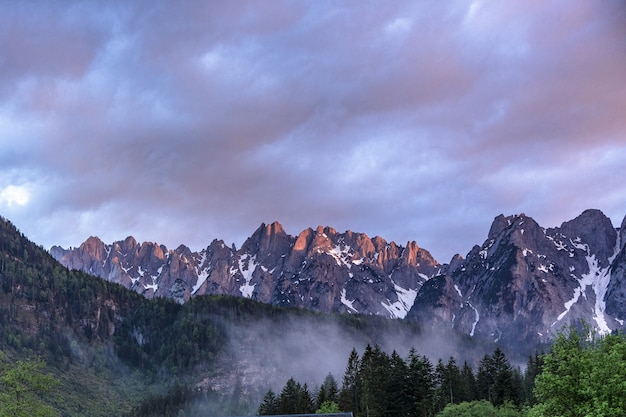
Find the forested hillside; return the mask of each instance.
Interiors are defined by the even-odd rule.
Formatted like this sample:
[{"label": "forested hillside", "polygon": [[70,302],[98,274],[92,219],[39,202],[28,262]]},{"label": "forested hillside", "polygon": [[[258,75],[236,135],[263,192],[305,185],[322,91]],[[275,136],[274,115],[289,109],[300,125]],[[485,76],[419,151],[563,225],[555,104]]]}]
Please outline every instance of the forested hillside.
[{"label": "forested hillside", "polygon": [[77,416],[119,415],[129,411],[146,399],[191,384],[193,366],[201,362],[205,368],[210,368],[212,361],[226,345],[224,327],[230,313],[237,315],[241,308],[236,300],[199,300],[183,307],[171,300],[161,299],[149,300],[121,286],[61,266],[44,250],[26,239],[10,222],[3,219],[0,223],[0,345],[9,363],[21,360],[40,358],[47,364],[47,370],[57,377],[60,383],[45,401],[61,414]]}]

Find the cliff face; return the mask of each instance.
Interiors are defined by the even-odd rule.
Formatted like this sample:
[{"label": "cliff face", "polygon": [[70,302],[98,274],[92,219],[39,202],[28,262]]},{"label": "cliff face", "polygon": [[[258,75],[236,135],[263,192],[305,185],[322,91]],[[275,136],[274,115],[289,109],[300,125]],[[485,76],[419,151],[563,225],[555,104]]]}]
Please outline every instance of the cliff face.
[{"label": "cliff face", "polygon": [[329,312],[346,312],[382,315],[403,318],[411,307],[419,289],[425,281],[440,271],[441,267],[428,252],[411,241],[404,247],[378,237],[370,238],[366,234],[350,232],[340,233],[329,227],[308,228],[295,237],[288,235],[280,224],[276,222],[269,225],[262,224],[245,242],[240,249],[226,246],[223,241],[215,240],[204,250],[196,253],[181,245],[175,251],[154,243],[138,244],[133,237],[108,245],[93,236],[77,248],[67,250],[55,246],[49,252],[66,267],[84,271],[121,284],[149,297],[159,296],[172,297],[182,303],[195,295],[210,294],[224,294],[248,297],[265,303],[296,306]]},{"label": "cliff face", "polygon": [[605,333],[622,326],[626,288],[624,284],[626,255],[620,237],[624,235],[624,223],[620,229],[615,229],[608,218],[598,210],[587,210],[575,219],[551,229],[543,229],[531,218],[524,215],[495,218],[486,241],[480,246],[475,246],[463,260],[456,259],[446,273],[427,282],[422,288],[407,318],[437,326],[450,326],[470,335],[480,335],[505,344],[526,343],[530,345],[546,341],[565,324],[579,324],[581,319],[600,332]]}]

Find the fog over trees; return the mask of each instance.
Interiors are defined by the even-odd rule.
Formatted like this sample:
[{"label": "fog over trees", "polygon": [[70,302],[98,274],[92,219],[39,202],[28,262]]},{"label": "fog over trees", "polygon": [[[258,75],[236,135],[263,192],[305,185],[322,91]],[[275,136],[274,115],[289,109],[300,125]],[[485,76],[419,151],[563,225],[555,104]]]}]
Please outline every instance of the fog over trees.
[{"label": "fog over trees", "polygon": [[335,378],[330,374],[312,394],[308,387],[291,378],[279,394],[268,391],[257,411],[261,415],[320,412],[326,410],[354,412],[355,417],[380,417],[391,416],[422,417],[432,416],[443,417],[485,416],[504,417],[544,417],[623,416],[626,412],[626,337],[619,333],[596,338],[583,326],[583,331],[570,327],[558,335],[549,353],[531,355],[523,371],[520,366],[512,366],[504,352],[498,348],[491,354],[485,354],[475,370],[465,361],[460,365],[454,357],[436,363],[412,349],[405,359],[394,350],[390,355],[377,346],[368,345],[361,355],[354,348],[349,355],[340,388],[337,392]]}]

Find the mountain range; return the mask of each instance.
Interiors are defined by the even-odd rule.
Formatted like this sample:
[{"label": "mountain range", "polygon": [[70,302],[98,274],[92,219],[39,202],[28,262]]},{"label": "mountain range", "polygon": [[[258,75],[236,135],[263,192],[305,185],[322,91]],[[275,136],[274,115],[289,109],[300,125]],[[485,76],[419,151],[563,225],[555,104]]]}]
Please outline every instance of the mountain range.
[{"label": "mountain range", "polygon": [[197,295],[231,295],[247,297],[262,302],[280,306],[298,306],[328,312],[373,314],[396,318],[405,317],[424,282],[441,272],[441,266],[428,252],[411,241],[404,248],[393,242],[389,243],[380,237],[370,238],[366,234],[349,232],[340,233],[329,227],[308,228],[295,237],[287,234],[278,222],[269,225],[263,224],[246,240],[240,249],[229,247],[220,240],[215,240],[205,249],[195,253],[183,244],[171,251],[161,244],[145,242],[140,244],[132,237],[107,245],[96,237],[91,237],[77,248],[65,250],[55,245],[50,251],[53,257],[69,268],[83,271],[123,285],[148,297],[171,297],[182,303]]},{"label": "mountain range", "polygon": [[194,252],[184,245],[172,250],[156,243],[139,243],[132,237],[107,245],[96,237],[91,237],[77,248],[51,247],[50,254],[66,267],[86,272],[120,284],[148,297],[168,297],[183,303],[198,295],[235,295],[278,306],[292,306],[328,312],[376,315],[416,322],[426,328],[452,328],[470,337],[483,338],[515,349],[528,348],[549,342],[555,333],[565,325],[586,323],[601,334],[622,328],[626,319],[626,218],[617,229],[601,211],[591,209],[555,228],[544,228],[526,214],[495,217],[484,244],[474,246],[465,257],[456,254],[449,263],[441,264],[414,241],[402,246],[379,237],[370,238],[366,234],[348,231],[341,233],[330,227],[307,228],[297,236],[288,235],[279,223],[263,224],[238,249],[217,239],[200,252]]}]

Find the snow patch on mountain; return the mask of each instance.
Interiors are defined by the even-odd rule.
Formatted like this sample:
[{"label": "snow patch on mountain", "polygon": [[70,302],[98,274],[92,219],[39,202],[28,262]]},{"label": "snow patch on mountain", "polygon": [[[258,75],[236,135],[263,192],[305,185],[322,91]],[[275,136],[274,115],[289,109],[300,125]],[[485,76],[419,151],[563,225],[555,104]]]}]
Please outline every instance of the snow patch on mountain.
[{"label": "snow patch on mountain", "polygon": [[468,302],[467,304],[474,310],[475,314],[475,321],[473,322],[471,330],[469,335],[472,337],[474,336],[476,327],[480,319],[480,315],[478,311],[472,304]]},{"label": "snow patch on mountain", "polygon": [[254,270],[255,270],[258,264],[256,262],[256,256],[244,255],[239,260],[239,270],[244,278],[245,282],[239,289],[242,295],[247,298],[251,298],[256,284],[250,284]]},{"label": "snow patch on mountain", "polygon": [[390,313],[393,318],[405,318],[408,312],[413,305],[418,291],[413,289],[406,289],[398,285],[392,280],[392,283],[396,292],[398,299],[399,300],[391,304],[390,300],[385,301],[381,301],[382,306]]},{"label": "snow patch on mountain", "polygon": [[356,313],[358,313],[358,310],[353,306],[354,300],[351,301],[347,299],[346,293],[346,289],[344,288],[341,293],[341,299],[340,299],[342,303],[343,304],[351,310]]},{"label": "snow patch on mountain", "polygon": [[463,296],[460,289],[459,288],[457,284],[454,284],[454,288],[461,298],[463,297]]},{"label": "snow patch on mountain", "polygon": [[327,253],[332,256],[335,260],[338,266],[344,265],[351,269],[352,263],[351,261],[352,255],[350,252],[351,249],[350,246],[344,246],[336,245],[329,251]]},{"label": "snow patch on mountain", "polygon": [[159,287],[157,282],[157,278],[156,276],[152,276],[152,284],[144,284],[144,288],[147,290],[153,289],[152,290],[156,293]]},{"label": "snow patch on mountain", "polygon": [[196,283],[192,289],[190,294],[195,294],[204,283],[209,276],[209,268],[202,268],[207,258],[207,252],[202,250],[202,256],[199,262],[196,272],[198,277]]},{"label": "snow patch on mountain", "polygon": [[[606,306],[605,298],[611,278],[610,269],[610,265],[619,253],[621,245],[619,233],[618,233],[615,247],[613,254],[609,259],[609,266],[603,269],[599,268],[594,256],[595,263],[597,278],[594,282],[592,287],[596,295],[595,304],[594,318],[599,327],[602,334],[607,334],[612,332],[607,323],[605,314]],[[587,260],[590,265],[590,274],[591,272],[591,266],[590,257],[587,257]]]},{"label": "snow patch on mountain", "polygon": [[[606,304],[604,300],[611,277],[610,272],[610,265],[605,268],[601,268],[595,254],[591,254],[589,245],[582,243],[580,237],[570,241],[575,248],[586,252],[585,258],[588,266],[588,273],[581,274],[579,279],[573,274],[570,275],[578,280],[579,287],[574,289],[574,297],[564,304],[565,310],[558,316],[556,321],[551,325],[553,326],[565,317],[573,305],[579,301],[581,295],[587,300],[587,287],[591,287],[595,296],[595,300],[593,314],[593,320],[597,323],[599,334],[609,334],[611,330],[607,323],[605,314]],[[618,241],[613,255],[609,260],[609,264],[617,255],[619,251],[619,241]],[[571,267],[569,271],[574,271]]]}]

